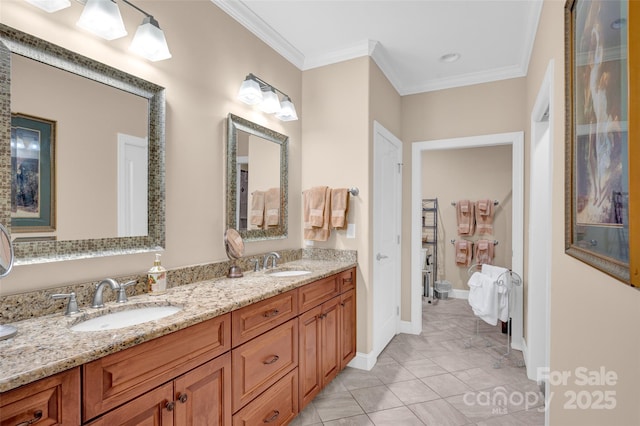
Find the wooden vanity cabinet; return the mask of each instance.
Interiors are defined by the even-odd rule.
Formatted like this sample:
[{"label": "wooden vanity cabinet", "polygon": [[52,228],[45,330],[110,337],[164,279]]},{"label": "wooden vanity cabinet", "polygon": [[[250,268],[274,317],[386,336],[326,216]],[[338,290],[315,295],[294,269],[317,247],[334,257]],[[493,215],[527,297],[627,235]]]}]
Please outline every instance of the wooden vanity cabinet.
[{"label": "wooden vanity cabinet", "polygon": [[[167,398],[160,390],[168,382],[175,380],[179,377],[188,382],[192,376],[184,374],[189,372],[198,377],[199,383],[220,390],[220,406],[206,414],[216,415],[217,411],[223,412],[225,416],[230,417],[230,403],[223,398],[230,398],[230,362],[227,357],[215,358],[231,350],[230,315],[229,313],[104,357],[83,365],[83,421],[87,422],[115,408],[121,407],[108,416],[118,416],[125,412],[129,415],[136,414],[139,406],[142,411],[139,415],[149,419],[164,419],[168,416],[162,410],[165,405],[174,402],[176,406],[182,407],[180,397],[186,393],[189,406],[206,405],[210,402],[196,400],[195,396],[189,400],[187,387],[178,382],[174,394]],[[212,360],[214,368],[196,368]],[[163,395],[146,398],[151,391]],[[209,373],[211,377],[201,377],[203,371]],[[101,419],[105,424],[118,424]],[[131,405],[122,405],[131,401]]]},{"label": "wooden vanity cabinet", "polygon": [[0,396],[0,426],[6,426],[27,425],[32,424],[52,426],[52,425],[75,426],[80,425],[80,368],[76,367],[61,373],[34,382],[4,393]]},{"label": "wooden vanity cabinet", "polygon": [[[301,313],[299,317],[299,397],[301,410],[340,372],[355,355],[356,334],[355,327],[356,316],[355,305],[355,268],[354,268],[324,280],[309,284],[301,289],[307,294],[316,296],[306,298],[314,301],[317,305]],[[330,290],[329,282],[335,290]]]}]

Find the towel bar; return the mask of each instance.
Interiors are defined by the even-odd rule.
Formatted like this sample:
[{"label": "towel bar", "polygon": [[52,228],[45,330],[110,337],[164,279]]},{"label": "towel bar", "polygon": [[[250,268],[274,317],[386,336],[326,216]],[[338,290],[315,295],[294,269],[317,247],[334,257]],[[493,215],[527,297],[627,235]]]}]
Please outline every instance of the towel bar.
[{"label": "towel bar", "polygon": [[[493,203],[494,207],[495,206],[499,205],[499,201],[498,200],[494,200]],[[454,201],[452,202],[451,203],[452,206],[456,206],[457,203]]]},{"label": "towel bar", "polygon": [[[455,239],[451,239],[450,242],[451,244],[455,244],[456,240]],[[500,243],[496,240],[493,241],[494,246],[499,244]]]},{"label": "towel bar", "polygon": [[[349,188],[348,191],[352,196],[357,196],[359,195],[359,191],[358,187],[351,187],[353,188]],[[304,194],[304,191],[301,193]]]}]

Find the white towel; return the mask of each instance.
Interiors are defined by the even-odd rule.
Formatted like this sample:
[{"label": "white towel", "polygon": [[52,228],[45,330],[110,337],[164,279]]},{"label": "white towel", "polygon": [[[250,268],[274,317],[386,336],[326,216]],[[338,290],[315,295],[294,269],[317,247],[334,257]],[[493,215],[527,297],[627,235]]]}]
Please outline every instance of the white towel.
[{"label": "white towel", "polygon": [[470,278],[468,282],[470,289],[468,300],[469,305],[472,307],[474,314],[489,324],[496,326],[500,310],[499,297],[499,289],[494,279],[480,272],[475,272]]},{"label": "white towel", "polygon": [[509,296],[512,284],[508,268],[484,264],[482,266],[482,273],[490,277],[499,284],[498,286],[498,309],[497,318],[504,322],[508,320],[509,314]]}]

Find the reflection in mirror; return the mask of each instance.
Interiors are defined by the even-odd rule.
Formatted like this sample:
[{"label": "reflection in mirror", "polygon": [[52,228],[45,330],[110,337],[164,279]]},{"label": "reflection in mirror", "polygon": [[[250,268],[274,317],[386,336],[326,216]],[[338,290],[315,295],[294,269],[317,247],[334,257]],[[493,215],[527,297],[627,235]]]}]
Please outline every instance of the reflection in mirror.
[{"label": "reflection in mirror", "polygon": [[244,254],[244,243],[238,231],[234,229],[228,229],[224,235],[224,240],[226,252],[230,260],[232,260],[232,264],[228,272],[227,277],[234,278],[242,277],[243,275],[241,268],[235,264],[235,260],[242,257]]},{"label": "reflection in mirror", "polygon": [[[165,107],[164,88],[11,28],[0,23],[0,106],[0,133],[10,131],[12,112],[45,118],[56,123],[56,153],[54,159],[56,201],[54,206],[56,219],[55,230],[17,239],[14,243],[17,264],[21,264],[129,253],[156,251],[164,246],[164,121]],[[20,227],[11,222],[9,173],[0,185],[0,220],[10,224],[14,236],[20,235]],[[5,146],[0,146],[0,161],[10,165],[11,154],[8,141]]]},{"label": "reflection in mirror", "polygon": [[287,181],[288,137],[229,113],[227,131],[227,228],[237,228],[245,241],[280,238],[287,237],[287,206],[288,186]]},{"label": "reflection in mirror", "polygon": [[[11,240],[8,232],[4,225],[0,224],[0,278],[7,276],[11,271],[14,261],[14,255]],[[17,332],[17,330],[14,326],[8,325],[0,325],[0,341],[14,336]]]}]

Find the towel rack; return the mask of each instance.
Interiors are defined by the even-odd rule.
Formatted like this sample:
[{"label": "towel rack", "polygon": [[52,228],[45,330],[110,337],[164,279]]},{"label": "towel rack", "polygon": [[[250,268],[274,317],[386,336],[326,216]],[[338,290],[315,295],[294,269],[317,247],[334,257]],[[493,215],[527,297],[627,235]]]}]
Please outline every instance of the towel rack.
[{"label": "towel rack", "polygon": [[[511,319],[510,315],[511,299],[511,288],[507,287],[507,310],[508,314],[507,323],[507,338],[506,347],[507,345],[506,353],[503,354],[501,358],[494,363],[494,368],[500,368],[504,359],[509,356],[510,352],[511,336]],[[498,286],[505,287],[507,283],[505,279],[508,274],[511,278],[510,282],[512,286],[521,286],[523,282],[522,277],[517,273],[508,268],[498,276],[493,282]],[[476,263],[468,268],[467,272],[469,277],[475,272],[481,271],[482,265],[481,263]],[[476,336],[479,336],[479,324],[480,318],[476,317]],[[465,343],[465,347],[471,347],[471,342]],[[518,366],[524,366],[519,364]]]},{"label": "towel rack", "polygon": [[[499,201],[498,200],[494,200],[493,203],[494,207],[495,206],[499,205]],[[456,206],[457,203],[454,201],[452,202],[451,203],[452,206]]]},{"label": "towel rack", "polygon": [[[359,195],[359,191],[358,187],[352,187],[348,189],[348,192],[353,196],[357,196]],[[303,195],[305,191],[302,191],[302,193]]]},{"label": "towel rack", "polygon": [[[493,243],[494,246],[498,245],[500,243],[496,240],[494,240]],[[450,242],[451,244],[455,244],[456,240],[455,239],[451,239]],[[475,266],[474,264],[472,267]]]}]

